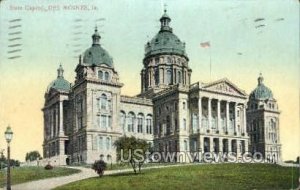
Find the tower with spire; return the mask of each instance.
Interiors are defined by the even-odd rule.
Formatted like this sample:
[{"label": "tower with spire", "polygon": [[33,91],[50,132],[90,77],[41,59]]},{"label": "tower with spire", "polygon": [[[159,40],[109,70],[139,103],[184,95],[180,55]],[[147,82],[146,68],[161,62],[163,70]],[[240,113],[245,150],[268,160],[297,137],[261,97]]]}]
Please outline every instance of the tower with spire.
[{"label": "tower with spire", "polygon": [[277,101],[273,96],[271,89],[267,87],[264,83],[264,78],[261,72],[257,80],[258,83],[256,88],[252,91],[249,97],[247,112],[247,128],[250,138],[250,150],[253,153],[257,152],[261,153],[264,159],[268,162],[273,163],[277,163],[282,161],[281,152],[279,119],[280,113],[278,106]]}]

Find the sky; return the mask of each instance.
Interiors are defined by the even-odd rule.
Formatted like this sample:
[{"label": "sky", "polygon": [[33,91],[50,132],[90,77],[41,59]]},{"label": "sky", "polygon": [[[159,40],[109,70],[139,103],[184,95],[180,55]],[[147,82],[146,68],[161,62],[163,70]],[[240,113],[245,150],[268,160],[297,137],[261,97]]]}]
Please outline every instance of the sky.
[{"label": "sky", "polygon": [[[12,157],[24,161],[26,152],[37,150],[42,153],[43,131],[43,120],[42,109],[44,102],[44,95],[48,85],[56,78],[59,64],[63,65],[65,78],[74,84],[75,68],[78,63],[78,56],[91,46],[91,38],[96,24],[102,37],[101,44],[113,57],[115,69],[119,72],[120,79],[125,85],[122,89],[122,95],[137,95],[140,91],[140,74],[144,52],[144,46],[158,31],[160,25],[159,21],[165,4],[172,21],[171,26],[175,34],[186,43],[186,51],[190,60],[189,65],[193,71],[192,76],[192,83],[200,81],[209,82],[223,78],[227,78],[249,94],[257,85],[257,79],[260,72],[263,73],[265,85],[272,89],[274,96],[278,101],[280,112],[280,134],[283,152],[283,160],[294,159],[300,153],[299,104],[299,2],[295,0],[267,0],[263,1],[255,0],[203,0],[199,1],[189,0],[153,0],[69,1],[47,0],[43,1],[5,0],[0,2],[0,135],[0,149],[6,149],[6,143],[4,137],[4,131],[9,124],[12,128],[14,135],[11,145]],[[211,48],[201,48],[200,43],[210,41]],[[258,18],[264,18],[264,20],[254,22]],[[21,44],[20,46],[9,47],[14,44]],[[14,59],[8,59],[16,56],[21,56]]]}]

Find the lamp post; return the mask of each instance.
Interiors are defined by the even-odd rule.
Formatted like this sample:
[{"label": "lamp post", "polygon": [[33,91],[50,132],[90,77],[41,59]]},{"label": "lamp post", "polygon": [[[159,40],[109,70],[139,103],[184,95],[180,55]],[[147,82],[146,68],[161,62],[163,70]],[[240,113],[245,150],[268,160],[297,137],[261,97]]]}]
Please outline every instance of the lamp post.
[{"label": "lamp post", "polygon": [[11,185],[10,170],[10,143],[12,139],[13,133],[10,126],[8,126],[5,132],[5,138],[7,142],[7,159],[8,163],[7,170],[7,190],[11,190]]}]

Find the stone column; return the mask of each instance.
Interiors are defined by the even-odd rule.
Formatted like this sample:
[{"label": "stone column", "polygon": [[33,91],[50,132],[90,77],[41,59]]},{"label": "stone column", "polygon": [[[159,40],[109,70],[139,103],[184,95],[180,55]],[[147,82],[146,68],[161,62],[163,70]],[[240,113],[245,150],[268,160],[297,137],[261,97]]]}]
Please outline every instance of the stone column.
[{"label": "stone column", "polygon": [[245,135],[246,137],[246,130],[247,132],[246,128],[246,124],[247,126],[246,121],[246,104],[244,104],[243,109],[243,125],[242,129],[243,127],[243,132]]},{"label": "stone column", "polygon": [[200,132],[202,129],[202,98],[199,94],[198,104],[198,108],[199,114],[198,112],[199,118],[199,122],[198,120],[199,126],[198,124],[199,130]]},{"label": "stone column", "polygon": [[210,142],[210,145],[209,143],[210,147],[210,152],[214,152],[214,145],[213,147],[214,143],[213,139],[214,141],[213,137],[211,137],[209,138]]},{"label": "stone column", "polygon": [[217,122],[218,120],[217,127],[217,131],[218,129],[220,134],[221,129],[221,100],[217,100]]},{"label": "stone column", "polygon": [[211,100],[212,99],[208,98],[208,129],[211,129]]},{"label": "stone column", "polygon": [[223,152],[223,138],[219,138],[219,152]]},{"label": "stone column", "polygon": [[232,152],[231,146],[232,142],[232,139],[228,139],[228,153],[231,152]]},{"label": "stone column", "polygon": [[56,117],[55,122],[55,132],[54,136],[58,136],[59,132],[59,117],[58,113],[59,115],[58,110],[58,106],[56,103],[55,108],[55,119]]},{"label": "stone column", "polygon": [[230,105],[228,101],[226,103],[226,131],[228,132],[230,122],[229,111],[229,105]]},{"label": "stone column", "polygon": [[60,101],[59,104],[59,136],[64,136],[63,121],[63,101]]},{"label": "stone column", "polygon": [[141,74],[141,89],[143,93],[144,91],[144,71],[142,71]]},{"label": "stone column", "polygon": [[51,107],[50,112],[50,138],[54,137],[53,136],[53,132],[54,122],[53,110]]},{"label": "stone column", "polygon": [[151,70],[149,68],[147,74],[148,72],[148,89],[151,85]]},{"label": "stone column", "polygon": [[249,142],[247,138],[245,141],[245,152],[248,152],[249,150]]},{"label": "stone column", "polygon": [[237,102],[235,102],[234,113],[234,131],[237,135],[237,111],[238,107],[237,106]]}]

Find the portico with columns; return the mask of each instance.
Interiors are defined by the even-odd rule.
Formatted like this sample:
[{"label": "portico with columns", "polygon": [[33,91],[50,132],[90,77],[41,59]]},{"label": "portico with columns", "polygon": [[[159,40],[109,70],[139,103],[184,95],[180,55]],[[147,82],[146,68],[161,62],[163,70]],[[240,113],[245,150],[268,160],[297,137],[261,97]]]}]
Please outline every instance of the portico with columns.
[{"label": "portico with columns", "polygon": [[[196,109],[191,112],[192,115],[197,115],[198,119],[191,116],[191,120],[196,119],[198,120],[198,126],[193,126],[191,132],[191,136],[198,136],[198,151],[201,152],[227,152],[225,153],[234,152],[238,155],[248,151],[249,139],[246,128],[246,116],[247,94],[232,83],[227,79],[222,79],[211,83],[206,84],[202,83],[196,83],[192,85],[190,89],[191,93],[191,99],[197,99],[198,104]],[[192,126],[195,122],[191,121]],[[192,113],[197,112],[199,113]]]}]

